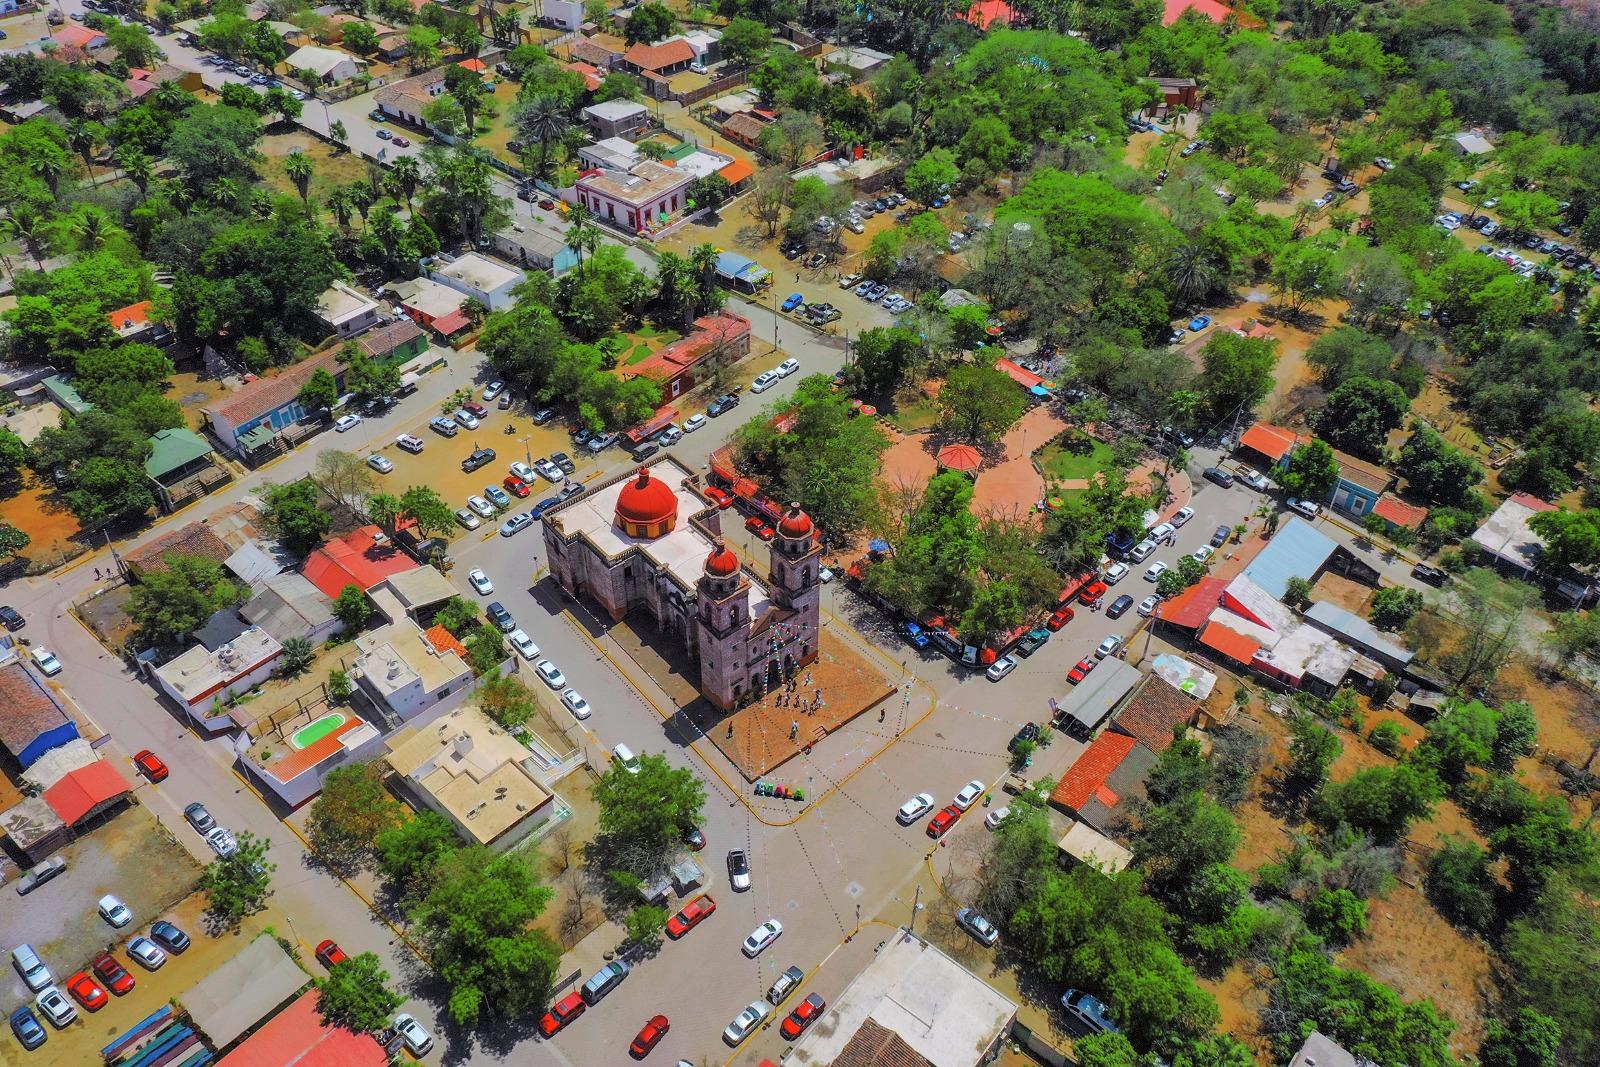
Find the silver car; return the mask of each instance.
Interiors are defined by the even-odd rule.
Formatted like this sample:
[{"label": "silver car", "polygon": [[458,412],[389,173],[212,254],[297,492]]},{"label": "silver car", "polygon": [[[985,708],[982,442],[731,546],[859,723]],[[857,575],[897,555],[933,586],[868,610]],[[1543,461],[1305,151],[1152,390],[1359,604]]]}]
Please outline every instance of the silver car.
[{"label": "silver car", "polygon": [[724,1031],[723,1040],[730,1046],[737,1046],[759,1027],[773,1012],[772,1007],[764,1001],[759,1000],[753,1002],[737,1015]]},{"label": "silver car", "polygon": [[999,931],[991,922],[975,909],[965,907],[958,910],[955,915],[956,922],[977,940],[986,946],[992,947],[999,938]]}]

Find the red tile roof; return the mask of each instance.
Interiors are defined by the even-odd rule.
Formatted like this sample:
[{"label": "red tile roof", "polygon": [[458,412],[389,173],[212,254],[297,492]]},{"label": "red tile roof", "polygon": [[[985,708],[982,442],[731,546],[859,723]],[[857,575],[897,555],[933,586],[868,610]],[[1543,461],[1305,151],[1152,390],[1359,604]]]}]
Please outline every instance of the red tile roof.
[{"label": "red tile roof", "polygon": [[1508,502],[1513,502],[1537,512],[1542,512],[1558,510],[1555,505],[1527,493],[1517,492],[1508,498]]},{"label": "red tile roof", "polygon": [[303,748],[296,749],[286,744],[284,756],[263,768],[280,782],[288,783],[301,774],[316,767],[342,749],[344,735],[362,725],[362,720],[346,711],[346,720],[329,733]]},{"label": "red tile roof", "polygon": [[131,791],[131,787],[113,763],[100,759],[93,763],[69,772],[43,794],[43,798],[52,810],[69,826],[75,825],[99,805]]},{"label": "red tile roof", "polygon": [[108,318],[113,328],[118,330],[135,325],[143,325],[149,323],[149,312],[152,306],[152,301],[146,300],[116,310],[108,313]]},{"label": "red tile roof", "polygon": [[1280,460],[1294,448],[1300,438],[1292,431],[1266,423],[1256,423],[1246,430],[1240,439],[1240,446],[1251,448],[1275,462]]},{"label": "red tile roof", "polygon": [[477,58],[471,58],[459,61],[456,65],[469,71],[482,73],[486,68],[482,60]]},{"label": "red tile roof", "polygon": [[1162,23],[1167,27],[1176,22],[1186,11],[1193,10],[1215,23],[1221,24],[1231,17],[1236,18],[1240,26],[1250,28],[1261,27],[1261,21],[1248,12],[1231,8],[1215,0],[1166,0]]},{"label": "red tile roof", "polygon": [[425,637],[438,653],[443,653],[454,652],[464,660],[468,657],[468,650],[444,625],[434,625],[425,632]]},{"label": "red tile roof", "polygon": [[996,361],[995,368],[1008,376],[1025,388],[1031,388],[1042,383],[1044,379],[1040,376],[1026,370],[1010,360],[1002,358]]},{"label": "red tile roof", "polygon": [[900,1036],[869,1017],[865,1019],[833,1060],[831,1067],[933,1067],[932,1063],[909,1045]]},{"label": "red tile roof", "polygon": [[104,33],[84,26],[70,25],[60,27],[52,33],[52,37],[64,47],[73,48],[87,49],[97,42],[103,43],[107,40]]},{"label": "red tile roof", "polygon": [[1199,642],[1239,664],[1249,666],[1262,646],[1255,640],[1218,623],[1213,622],[1206,627],[1199,637]]},{"label": "red tile roof", "polygon": [[396,349],[423,334],[422,329],[411,319],[402,317],[399,321],[363,333],[355,340],[358,345],[369,357],[378,358],[386,357]]},{"label": "red tile roof", "polygon": [[126,564],[145,573],[155,573],[167,569],[166,557],[175,555],[198,556],[220,563],[225,562],[234,551],[203,521],[194,521],[166,532],[146,543],[124,553],[123,558]]},{"label": "red tile roof", "polygon": [[414,569],[419,565],[398,548],[390,538],[380,546],[373,539],[381,532],[376,525],[369,525],[351,532],[344,537],[328,541],[311,553],[301,567],[301,574],[331,599],[336,599],[347,585],[354,584],[365,591],[393,575]]},{"label": "red tile roof", "polygon": [[442,336],[448,337],[469,326],[471,321],[468,315],[459,308],[433,320],[431,327]]},{"label": "red tile roof", "polygon": [[40,682],[19,663],[9,663],[0,667],[0,744],[17,757],[43,734],[60,727],[70,720]]},{"label": "red tile roof", "polygon": [[1174,740],[1174,728],[1190,724],[1198,705],[1196,701],[1159,677],[1150,675],[1140,689],[1114,720],[1113,727],[1131,735],[1147,748],[1159,754],[1169,748]]},{"label": "red tile roof", "polygon": [[1113,732],[1105,732],[1095,739],[1060,780],[1052,794],[1051,801],[1058,806],[1073,811],[1079,810],[1102,790],[1107,779],[1132,750],[1137,742],[1132,736]]},{"label": "red tile roof", "polygon": [[687,41],[680,39],[666,41],[658,45],[635,44],[623,55],[625,61],[645,71],[658,71],[663,68],[693,61],[696,53]]},{"label": "red tile roof", "polygon": [[1419,529],[1429,514],[1428,508],[1408,503],[1390,494],[1384,493],[1373,508],[1373,512],[1395,526],[1412,530]]},{"label": "red tile roof", "polygon": [[694,320],[694,329],[689,335],[664,347],[638,364],[620,369],[623,377],[644,377],[661,381],[668,381],[727,346],[749,335],[752,326],[748,319],[728,311],[720,310]]},{"label": "red tile roof", "polygon": [[276,376],[257,379],[216,404],[209,405],[203,409],[236,426],[281,408],[295,399],[301,389],[317,370],[322,369],[337,374],[339,349],[335,347],[314,355],[284,370]]},{"label": "red tile roof", "polygon": [[1210,614],[1218,605],[1229,580],[1217,577],[1207,577],[1160,606],[1160,620],[1190,631],[1199,629]]},{"label": "red tile roof", "polygon": [[388,1061],[383,1049],[370,1035],[323,1023],[318,1006],[319,993],[313,988],[304,993],[243,1041],[218,1063],[218,1067],[383,1067]]},{"label": "red tile roof", "polygon": [[597,90],[602,82],[602,75],[596,67],[588,63],[574,61],[565,64],[566,68],[584,77],[586,89],[591,92]]}]

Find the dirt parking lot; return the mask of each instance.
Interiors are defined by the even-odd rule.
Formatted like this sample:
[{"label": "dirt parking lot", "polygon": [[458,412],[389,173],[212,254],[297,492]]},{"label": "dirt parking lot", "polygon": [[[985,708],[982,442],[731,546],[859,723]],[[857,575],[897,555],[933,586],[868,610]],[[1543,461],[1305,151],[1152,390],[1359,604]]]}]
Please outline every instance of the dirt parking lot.
[{"label": "dirt parking lot", "polygon": [[[9,890],[0,894],[0,945],[7,950],[25,942],[32,945],[59,980],[85,966],[95,954],[146,931],[154,920],[190,894],[201,868],[144,806],[135,804],[74,842],[61,853],[68,861],[67,871],[24,898]],[[134,912],[134,923],[119,931],[97,916],[97,901],[108,892],[117,895]],[[2,1003],[6,1012],[33,998],[13,968],[6,969]],[[194,936],[200,931],[186,926]]]}]

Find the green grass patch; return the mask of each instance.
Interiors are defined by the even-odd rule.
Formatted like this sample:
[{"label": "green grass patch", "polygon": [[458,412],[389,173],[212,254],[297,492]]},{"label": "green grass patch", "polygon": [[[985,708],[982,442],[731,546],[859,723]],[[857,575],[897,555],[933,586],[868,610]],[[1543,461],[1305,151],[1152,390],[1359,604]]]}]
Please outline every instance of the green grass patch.
[{"label": "green grass patch", "polygon": [[1044,446],[1038,454],[1038,461],[1047,479],[1066,481],[1088,479],[1101,470],[1109,469],[1112,465],[1112,448],[1099,440],[1079,436],[1064,443],[1059,439]]},{"label": "green grass patch", "polygon": [[897,407],[893,412],[886,415],[889,421],[903,432],[913,432],[928,429],[937,424],[940,414],[940,409],[936,399],[925,397],[914,403]]},{"label": "green grass patch", "polygon": [[650,356],[654,350],[649,344],[641,343],[636,345],[624,360],[624,365],[632,365],[641,362]]}]

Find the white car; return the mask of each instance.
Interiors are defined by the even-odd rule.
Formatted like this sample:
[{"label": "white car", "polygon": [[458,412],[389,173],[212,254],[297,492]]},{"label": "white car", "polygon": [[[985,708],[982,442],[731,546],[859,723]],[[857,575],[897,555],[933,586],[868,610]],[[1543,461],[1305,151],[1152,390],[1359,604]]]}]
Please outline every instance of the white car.
[{"label": "white car", "polygon": [[1149,617],[1154,613],[1162,598],[1159,595],[1153,594],[1144,598],[1139,604],[1137,609],[1138,613],[1141,617]]},{"label": "white car", "polygon": [[1169,568],[1168,564],[1164,562],[1158,561],[1148,568],[1144,573],[1144,580],[1151,582],[1156,582]]},{"label": "white car", "polygon": [[464,409],[458,409],[453,413],[452,418],[462,427],[470,430],[477,429],[480,425],[478,418],[468,411]]},{"label": "white car", "polygon": [[481,524],[479,518],[466,508],[456,510],[454,514],[458,523],[468,530],[475,530],[479,528]]},{"label": "white car", "polygon": [[46,676],[53,676],[61,672],[62,665],[54,653],[48,649],[40,647],[31,650],[30,656],[37,668]]},{"label": "white car", "polygon": [[394,1021],[394,1029],[403,1039],[408,1050],[415,1056],[425,1055],[433,1047],[433,1040],[430,1033],[410,1014],[399,1014]]},{"label": "white car", "polygon": [[39,993],[36,999],[36,1008],[58,1029],[64,1028],[77,1018],[77,1010],[55,985],[50,985]]},{"label": "white car", "polygon": [[564,675],[552,661],[545,659],[538,662],[535,669],[545,683],[553,689],[558,691],[566,687],[566,681]]},{"label": "white car", "polygon": [[1193,552],[1190,557],[1204,564],[1215,554],[1216,549],[1210,545],[1205,545]]},{"label": "white car", "polygon": [[1130,569],[1127,564],[1120,562],[1114,562],[1105,569],[1102,576],[1104,581],[1109,585],[1113,585],[1117,583],[1129,573]]},{"label": "white car", "polygon": [[772,1007],[763,1000],[756,1000],[749,1005],[724,1029],[723,1038],[729,1046],[737,1046],[759,1027],[772,1013]]},{"label": "white car", "polygon": [[492,593],[494,589],[492,581],[483,570],[476,568],[468,572],[468,579],[470,584],[479,595],[487,595]]},{"label": "white car", "polygon": [[1158,543],[1175,532],[1176,527],[1173,523],[1167,522],[1163,522],[1151,528],[1146,535],[1147,539],[1154,541]]},{"label": "white car", "polygon": [[683,429],[685,433],[692,433],[703,427],[707,422],[707,417],[703,414],[695,414],[686,419],[683,424]]},{"label": "white car", "polygon": [[751,384],[750,390],[754,395],[763,392],[776,384],[780,379],[780,375],[772,371],[767,371],[757,376]]},{"label": "white car", "polygon": [[488,384],[483,391],[482,398],[486,401],[490,401],[496,399],[504,389],[505,385],[503,381],[497,380]]},{"label": "white car", "polygon": [[591,707],[583,696],[574,688],[567,688],[561,694],[562,703],[566,706],[576,719],[583,720],[588,718],[591,713]]},{"label": "white car", "polygon": [[474,495],[468,497],[467,504],[468,508],[480,516],[486,518],[492,517],[495,513],[495,509],[487,500],[480,496]]},{"label": "white car", "polygon": [[898,810],[896,818],[903,825],[909,825],[914,822],[934,806],[934,799],[930,793],[919,793],[902,804]]},{"label": "white car", "polygon": [[1009,815],[1009,807],[1004,807],[992,810],[985,818],[985,826],[991,830],[995,830]]},{"label": "white car", "polygon": [[800,364],[798,360],[793,358],[789,358],[784,361],[776,368],[776,372],[779,376],[785,378],[800,370]]},{"label": "white car", "polygon": [[752,932],[743,942],[742,951],[748,957],[753,958],[757,956],[778,939],[783,931],[782,925],[776,918],[769,918]]},{"label": "white car", "polygon": [[533,483],[538,477],[537,473],[532,466],[521,461],[510,463],[509,472],[524,483]]},{"label": "white car", "polygon": [[396,440],[396,444],[402,449],[413,454],[419,453],[425,449],[425,443],[422,439],[410,434],[400,434]]},{"label": "white car", "polygon": [[367,457],[366,464],[380,474],[386,474],[392,472],[394,465],[388,458],[378,454],[374,454]]},{"label": "white car", "polygon": [[347,414],[340,417],[334,424],[334,428],[336,432],[343,433],[355,428],[363,421],[359,415],[353,414]]},{"label": "white car", "polygon": [[1238,476],[1239,480],[1253,489],[1264,492],[1270,488],[1270,482],[1264,475],[1252,468],[1245,468],[1240,471]]},{"label": "white car", "polygon": [[1104,658],[1112,655],[1122,646],[1123,638],[1117,634],[1106,637],[1097,647],[1094,654],[1098,658]]},{"label": "white car", "polygon": [[1294,498],[1289,498],[1287,504],[1290,509],[1309,519],[1315,519],[1320,513],[1320,505],[1311,501]]},{"label": "white car", "polygon": [[128,955],[149,970],[156,970],[166,962],[167,958],[165,951],[148,939],[142,936],[134,938],[128,945],[127,950]]},{"label": "white car", "polygon": [[1194,517],[1196,511],[1191,507],[1186,506],[1179,509],[1173,516],[1169,523],[1175,528],[1181,527]]},{"label": "white car", "polygon": [[119,929],[127,926],[131,922],[133,915],[130,909],[116,896],[108,894],[99,899],[98,906],[98,911],[101,917],[111,925]]},{"label": "white car", "polygon": [[964,812],[969,808],[984,794],[985,784],[979,780],[972,780],[957,793],[952,802],[955,807]]},{"label": "white car", "polygon": [[998,682],[1011,672],[1017,665],[1017,660],[1013,657],[1008,655],[999,658],[986,670],[986,677],[992,682]]},{"label": "white car", "polygon": [[523,629],[516,629],[507,635],[509,641],[518,653],[526,660],[531,662],[539,655],[540,649]]},{"label": "white car", "polygon": [[216,826],[204,836],[208,844],[218,856],[225,859],[237,853],[238,847],[236,839],[232,833],[226,827]]}]

